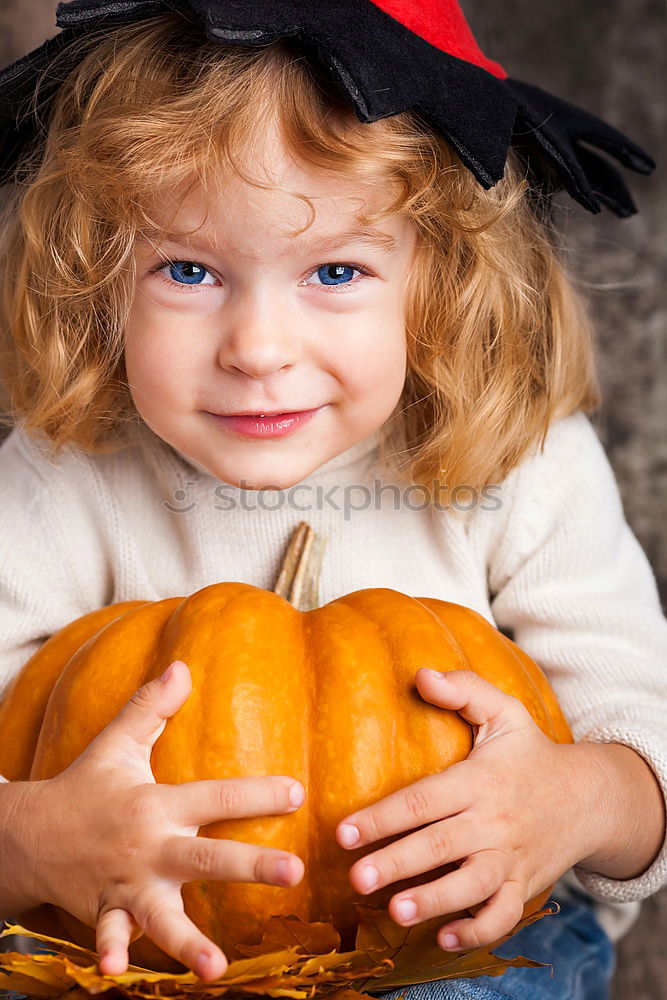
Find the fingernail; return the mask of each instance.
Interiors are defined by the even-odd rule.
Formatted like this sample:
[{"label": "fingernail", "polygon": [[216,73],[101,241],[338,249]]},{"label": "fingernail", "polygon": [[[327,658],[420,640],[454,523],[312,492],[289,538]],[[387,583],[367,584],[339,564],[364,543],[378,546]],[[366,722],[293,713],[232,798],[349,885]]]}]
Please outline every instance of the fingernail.
[{"label": "fingernail", "polygon": [[342,824],[339,833],[343,846],[350,847],[357,843],[360,838],[360,833],[358,828],[351,824]]},{"label": "fingernail", "polygon": [[430,668],[426,668],[429,674],[435,679],[439,681],[447,680],[446,675],[439,671],[434,670]]},{"label": "fingernail", "polygon": [[172,675],[174,671],[174,663],[172,663],[164,672],[159,678],[161,682],[165,683],[169,680]]},{"label": "fingernail", "polygon": [[368,864],[362,867],[359,876],[359,881],[363,889],[369,890],[377,885],[379,878],[379,870],[373,865]]},{"label": "fingernail", "polygon": [[416,916],[417,910],[416,903],[410,899],[403,899],[398,903],[396,908],[398,917],[403,920],[411,920]]},{"label": "fingernail", "polygon": [[446,950],[455,950],[460,948],[460,942],[457,936],[451,933],[444,934],[443,945]]},{"label": "fingernail", "polygon": [[305,797],[305,792],[303,786],[299,783],[295,783],[290,787],[289,794],[289,800],[292,807],[295,808],[303,804]]},{"label": "fingernail", "polygon": [[210,956],[205,952],[200,952],[196,961],[197,973],[199,975],[207,975],[207,968]]},{"label": "fingernail", "polygon": [[284,882],[291,882],[291,862],[287,859],[281,859],[275,862],[275,873],[278,879]]}]

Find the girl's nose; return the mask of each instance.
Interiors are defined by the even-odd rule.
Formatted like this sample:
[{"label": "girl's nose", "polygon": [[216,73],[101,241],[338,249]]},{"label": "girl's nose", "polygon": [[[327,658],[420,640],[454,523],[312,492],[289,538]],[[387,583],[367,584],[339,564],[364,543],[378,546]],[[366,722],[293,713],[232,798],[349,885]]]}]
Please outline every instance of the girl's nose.
[{"label": "girl's nose", "polygon": [[239,309],[237,315],[228,318],[222,337],[218,354],[219,364],[227,370],[235,369],[255,378],[265,377],[276,371],[295,364],[300,356],[298,335],[289,329],[289,321],[276,306],[270,309],[265,307]]}]

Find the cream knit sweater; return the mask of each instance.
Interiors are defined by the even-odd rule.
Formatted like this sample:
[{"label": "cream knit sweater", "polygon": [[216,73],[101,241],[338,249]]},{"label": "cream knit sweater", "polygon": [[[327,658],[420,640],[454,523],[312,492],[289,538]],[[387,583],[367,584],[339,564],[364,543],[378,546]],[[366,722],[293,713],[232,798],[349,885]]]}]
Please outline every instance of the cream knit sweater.
[{"label": "cream knit sweater", "polygon": [[[225,485],[145,428],[131,447],[111,455],[88,455],[71,448],[49,464],[42,447],[18,425],[0,446],[0,697],[42,641],[73,619],[109,603],[135,599],[157,600],[190,593],[218,581],[242,581],[271,589],[291,531],[301,519],[328,536],[320,590],[321,603],[362,587],[389,587],[414,596],[429,596],[470,606],[509,634],[545,669],[577,740],[626,743],[649,763],[667,794],[667,629],[650,564],[625,519],[614,474],[590,420],[580,412],[553,422],[542,453],[536,446],[493,492],[458,520],[443,510],[423,509],[422,493],[391,485],[391,474],[378,463],[377,432],[332,459],[290,491],[253,491]],[[667,844],[642,876],[623,882],[573,869],[559,882],[559,893],[591,891],[601,923],[616,940],[635,919],[640,901],[667,883]]]}]

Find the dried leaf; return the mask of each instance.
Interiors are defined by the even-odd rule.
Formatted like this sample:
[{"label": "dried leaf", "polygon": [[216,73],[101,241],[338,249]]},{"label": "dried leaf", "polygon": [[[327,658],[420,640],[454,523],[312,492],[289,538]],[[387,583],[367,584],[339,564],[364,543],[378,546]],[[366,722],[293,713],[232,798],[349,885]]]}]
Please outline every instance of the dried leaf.
[{"label": "dried leaf", "polygon": [[23,975],[18,971],[14,971],[10,977],[4,973],[0,972],[0,989],[4,989],[25,994],[29,996],[50,997],[59,997],[62,993],[61,987],[50,987],[29,976]]},{"label": "dried leaf", "polygon": [[[441,916],[410,928],[398,927],[386,911],[355,904],[359,919],[354,951],[339,953],[340,935],[330,923],[318,922],[309,923],[294,915],[272,917],[267,923],[260,944],[238,947],[247,957],[231,962],[223,976],[211,984],[200,981],[193,972],[170,974],[130,965],[125,973],[116,977],[98,973],[98,954],[71,942],[30,931],[18,925],[7,926],[0,937],[15,934],[35,940],[35,954],[0,953],[0,987],[38,998],[67,996],[67,1000],[85,1000],[105,993],[105,1000],[162,1000],[166,997],[212,1000],[229,994],[228,1000],[237,1000],[256,995],[307,1000],[326,996],[327,1000],[364,1000],[367,990],[392,989],[437,979],[501,975],[508,967],[539,967],[543,964],[521,956],[507,960],[493,954],[489,946],[460,953],[445,952],[437,945],[437,932],[446,920],[474,913],[474,908],[455,915]],[[526,916],[511,933],[558,910],[553,900],[550,907]],[[49,952],[37,951],[39,943],[48,946]],[[494,947],[511,936],[506,934]]]},{"label": "dried leaf", "polygon": [[263,954],[282,946],[301,945],[306,952],[318,954],[336,950],[340,947],[340,936],[330,923],[318,922],[306,923],[295,915],[272,916],[263,929],[262,943],[254,945],[237,945],[237,950],[246,955],[254,955]]},{"label": "dried leaf", "polygon": [[[394,923],[386,910],[374,909],[355,904],[361,916],[355,944],[369,954],[379,954],[375,949],[381,949],[384,956],[394,960],[394,968],[383,977],[381,987],[384,990],[445,978],[472,978],[479,975],[499,976],[509,967],[542,967],[544,963],[535,962],[522,956],[507,960],[493,954],[490,948],[498,946],[521,929],[541,918],[558,912],[559,908],[555,901],[550,901],[550,907],[526,916],[518,923],[511,933],[498,940],[492,945],[459,953],[444,952],[437,943],[437,932],[447,920],[465,917],[478,910],[479,906],[444,917],[440,916],[409,928],[400,927]],[[361,990],[378,989],[378,984],[362,981],[354,985]]]}]

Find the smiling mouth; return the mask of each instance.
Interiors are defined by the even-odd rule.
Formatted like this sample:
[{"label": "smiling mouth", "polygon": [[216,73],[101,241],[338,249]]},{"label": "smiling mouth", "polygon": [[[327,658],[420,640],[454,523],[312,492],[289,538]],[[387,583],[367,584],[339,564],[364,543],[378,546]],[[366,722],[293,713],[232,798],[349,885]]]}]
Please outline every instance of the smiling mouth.
[{"label": "smiling mouth", "polygon": [[245,413],[221,414],[209,413],[229,432],[246,437],[270,439],[290,434],[306,424],[325,408],[325,404],[309,410],[293,411],[286,411],[275,413]]}]

